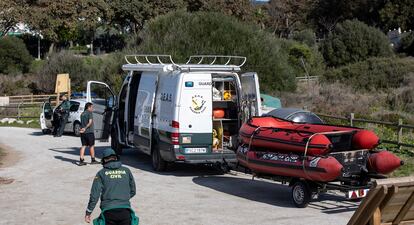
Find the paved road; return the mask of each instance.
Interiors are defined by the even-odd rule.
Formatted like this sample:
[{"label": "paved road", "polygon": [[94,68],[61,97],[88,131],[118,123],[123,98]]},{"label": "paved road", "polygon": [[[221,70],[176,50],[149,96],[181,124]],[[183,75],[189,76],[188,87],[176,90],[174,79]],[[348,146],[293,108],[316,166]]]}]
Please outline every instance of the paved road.
[{"label": "paved road", "polygon": [[[322,201],[314,202],[306,209],[298,209],[293,206],[290,199],[290,189],[285,186],[258,180],[252,181],[248,175],[217,175],[212,169],[200,166],[182,165],[174,166],[170,172],[159,174],[152,171],[149,157],[132,149],[126,151],[121,160],[131,169],[135,177],[137,185],[137,196],[133,198],[132,203],[134,208],[141,219],[141,224],[215,224],[247,224],[251,225],[278,224],[288,225],[293,224],[319,225],[332,224],[346,224],[356,207],[356,203],[343,201],[341,197],[329,195],[322,196]],[[12,167],[0,168],[0,178],[15,180],[10,184],[0,184],[0,224],[61,224],[68,225],[83,224],[83,217],[89,193],[90,186],[95,173],[100,169],[101,165],[88,165],[84,167],[80,167],[74,164],[78,159],[78,148],[80,141],[77,137],[67,136],[58,139],[48,135],[42,135],[40,131],[35,129],[15,128],[8,128],[0,127],[0,143],[13,147],[13,151],[18,152],[19,160]],[[98,143],[98,153],[110,143]],[[94,210],[93,217],[97,216],[99,210]]]}]

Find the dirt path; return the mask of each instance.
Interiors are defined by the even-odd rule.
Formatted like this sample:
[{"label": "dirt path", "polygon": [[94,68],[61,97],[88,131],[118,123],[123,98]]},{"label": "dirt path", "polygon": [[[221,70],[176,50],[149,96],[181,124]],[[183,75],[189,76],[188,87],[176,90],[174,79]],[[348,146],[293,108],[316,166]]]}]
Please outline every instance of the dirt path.
[{"label": "dirt path", "polygon": [[12,150],[12,148],[1,143],[0,144],[0,168],[3,168],[13,166],[19,159],[19,153],[14,150]]},{"label": "dirt path", "polygon": [[[242,175],[218,175],[210,168],[187,165],[179,165],[174,167],[172,171],[160,174],[152,171],[149,157],[132,149],[126,151],[122,158],[123,163],[130,168],[135,177],[137,185],[137,196],[132,199],[132,205],[141,219],[141,224],[199,224],[207,225],[211,224],[240,225],[245,224],[252,225],[279,224],[288,225],[293,224],[322,225],[333,224],[337,225],[346,224],[356,207],[358,203],[343,201],[342,198],[329,195],[322,196],[321,201],[312,202],[308,208],[298,209],[293,206],[290,199],[290,189],[285,186],[258,180],[252,181],[250,176]],[[66,136],[59,138],[41,134],[40,130],[21,128],[0,128],[0,142],[13,146],[13,150],[18,154],[18,161],[0,169],[0,177],[7,179],[15,179],[12,183],[0,185],[0,224],[39,224],[43,225],[54,224],[71,225],[84,224],[83,217],[93,177],[101,167],[100,165],[88,165],[84,167],[80,167],[74,164],[78,159],[78,148],[80,141],[77,137]],[[109,143],[98,143],[98,155]],[[94,218],[98,215],[99,210],[98,206],[93,213]]]}]

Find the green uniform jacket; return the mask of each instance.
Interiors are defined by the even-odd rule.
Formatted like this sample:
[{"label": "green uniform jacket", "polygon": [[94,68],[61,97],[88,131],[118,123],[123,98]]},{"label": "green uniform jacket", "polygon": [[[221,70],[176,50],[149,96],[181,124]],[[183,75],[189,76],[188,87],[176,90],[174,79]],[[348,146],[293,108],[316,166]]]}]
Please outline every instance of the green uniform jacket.
[{"label": "green uniform jacket", "polygon": [[61,109],[67,112],[69,112],[70,108],[70,102],[68,100],[64,100],[66,101],[63,101],[61,105]]},{"label": "green uniform jacket", "polygon": [[130,170],[122,165],[120,161],[113,161],[115,162],[110,162],[104,165],[104,168],[99,171],[95,176],[91,190],[90,197],[86,212],[88,214],[92,213],[92,212],[98,202],[99,196],[101,200],[100,208],[103,210],[109,208],[113,208],[119,206],[130,206],[130,198],[136,195],[136,190],[134,178]]}]

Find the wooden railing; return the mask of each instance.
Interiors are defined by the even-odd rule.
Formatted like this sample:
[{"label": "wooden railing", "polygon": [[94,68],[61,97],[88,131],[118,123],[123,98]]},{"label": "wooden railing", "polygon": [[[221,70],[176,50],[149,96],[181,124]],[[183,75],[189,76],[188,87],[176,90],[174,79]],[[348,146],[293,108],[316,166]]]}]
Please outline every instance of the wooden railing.
[{"label": "wooden railing", "polygon": [[39,95],[35,95],[31,94],[33,95],[28,95],[12,96],[8,96],[10,105],[29,104],[39,104],[49,100],[50,99],[54,101],[56,101],[56,94]]},{"label": "wooden railing", "polygon": [[414,125],[404,124],[402,119],[399,119],[398,122],[394,122],[380,121],[357,118],[355,118],[355,113],[351,113],[346,117],[342,116],[338,116],[323,114],[318,114],[319,117],[326,118],[335,119],[343,121],[347,121],[350,126],[354,126],[356,124],[354,123],[359,123],[376,124],[394,128],[396,129],[396,132],[397,140],[393,140],[381,139],[382,143],[384,143],[396,145],[399,147],[407,147],[414,148],[414,145],[409,143],[404,143],[402,139],[403,139],[403,129],[409,129],[414,131]]}]

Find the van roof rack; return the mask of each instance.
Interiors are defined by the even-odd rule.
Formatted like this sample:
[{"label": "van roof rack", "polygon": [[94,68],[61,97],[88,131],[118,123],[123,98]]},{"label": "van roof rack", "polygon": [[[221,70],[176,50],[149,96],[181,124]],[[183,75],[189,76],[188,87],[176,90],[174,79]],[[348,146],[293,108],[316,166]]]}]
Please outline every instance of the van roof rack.
[{"label": "van roof rack", "polygon": [[171,55],[153,54],[137,54],[135,55],[125,55],[125,59],[128,64],[123,65],[123,70],[151,71],[157,70],[161,70],[166,72],[175,70],[192,71],[240,71],[240,67],[244,65],[246,61],[246,57],[238,56],[212,55],[191,55],[185,64],[179,64],[174,62]]}]

